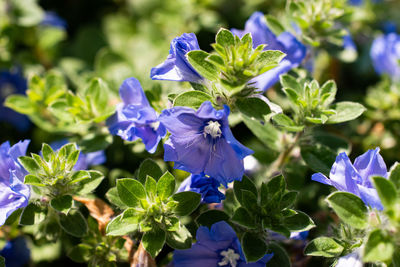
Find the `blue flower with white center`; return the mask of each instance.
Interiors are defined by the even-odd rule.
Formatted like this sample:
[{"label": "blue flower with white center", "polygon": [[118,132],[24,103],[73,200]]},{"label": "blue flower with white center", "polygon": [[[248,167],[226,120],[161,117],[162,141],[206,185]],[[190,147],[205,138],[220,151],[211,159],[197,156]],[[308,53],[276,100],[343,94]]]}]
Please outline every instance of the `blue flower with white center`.
[{"label": "blue flower with white center", "polygon": [[3,249],[0,252],[0,256],[4,257],[5,259],[6,267],[20,267],[25,266],[29,263],[30,259],[30,251],[27,245],[26,239],[24,237],[20,236],[7,242]]},{"label": "blue flower with white center", "polygon": [[14,71],[10,71],[4,70],[0,71],[0,99],[1,103],[0,112],[0,120],[5,121],[10,123],[20,131],[24,131],[28,129],[30,125],[29,119],[24,115],[18,113],[9,108],[3,106],[4,101],[9,95],[16,94],[25,94],[27,87],[27,81],[22,75],[19,69],[18,69]]},{"label": "blue flower with white center", "polygon": [[193,174],[184,180],[181,184],[177,191],[177,192],[188,191],[192,191],[201,194],[202,202],[207,203],[219,203],[225,199],[225,195],[218,190],[220,183],[215,179],[211,177],[208,177],[203,174]]},{"label": "blue flower with white center", "polygon": [[393,32],[388,34],[380,36],[374,40],[371,47],[370,54],[375,70],[378,74],[388,74],[393,80],[400,81],[400,67],[399,63],[400,57],[400,35]]},{"label": "blue flower with white center", "polygon": [[300,65],[306,55],[307,47],[297,40],[295,36],[288,32],[284,32],[277,36],[270,30],[266,23],[265,15],[260,12],[255,12],[247,21],[245,25],[245,29],[243,30],[232,29],[232,33],[240,37],[241,37],[248,33],[251,33],[253,40],[253,48],[263,44],[268,46],[264,49],[269,50],[279,50],[285,53],[286,57],[280,62],[278,66],[270,70],[251,80],[250,82],[254,82],[256,87],[261,90],[265,91],[279,81],[279,76]]},{"label": "blue flower with white center", "polygon": [[159,123],[157,113],[150,105],[138,80],[134,78],[128,78],[122,84],[119,91],[123,103],[118,104],[116,113],[107,120],[108,127],[111,134],[120,136],[123,139],[129,141],[133,141],[141,139],[144,144],[147,151],[153,153],[156,151],[158,143],[166,134],[166,130],[164,126]]},{"label": "blue flower with white center", "polygon": [[63,19],[56,13],[51,11],[46,11],[43,20],[41,21],[41,25],[45,26],[49,26],[59,28],[65,30],[67,27],[67,22]]},{"label": "blue flower with white center", "polygon": [[0,145],[0,227],[4,224],[7,218],[17,209],[27,206],[30,195],[30,190],[29,186],[24,184],[24,177],[29,173],[18,163],[18,157],[25,156],[30,140],[23,140],[11,147],[8,141]]},{"label": "blue flower with white center", "polygon": [[228,118],[229,112],[229,107],[225,105],[223,110],[215,110],[210,102],[206,100],[197,111],[191,108],[185,107],[176,107],[164,110],[159,118],[160,122],[164,125],[171,134],[169,138],[164,145],[164,160],[175,162],[174,168],[179,169],[195,174],[204,174],[215,179],[227,188],[227,184],[235,180],[241,180],[244,173],[243,158],[253,153],[253,151],[245,147],[235,139],[229,127]]},{"label": "blue flower with white center", "polygon": [[193,50],[200,50],[200,48],[195,33],[185,33],[180,36],[173,39],[171,43],[170,48],[169,54],[167,58],[164,62],[157,66],[151,69],[151,79],[156,80],[184,81],[199,83],[204,79],[191,65],[188,61],[186,57],[187,53]]},{"label": "blue flower with white center", "polygon": [[176,267],[203,267],[207,266],[238,267],[265,267],[267,262],[272,258],[273,254],[266,254],[263,258],[256,262],[252,263],[246,263],[239,240],[235,232],[227,222],[221,221],[212,225],[210,229],[201,225],[196,232],[196,238],[197,242],[189,249],[185,250],[174,250],[173,265]]},{"label": "blue flower with white center", "polygon": [[[73,168],[75,170],[87,170],[90,166],[100,165],[106,162],[106,158],[104,150],[100,150],[102,151],[98,151],[87,153],[83,153],[81,152],[75,165]],[[68,143],[68,139],[64,139],[54,142],[53,141],[50,145],[53,150],[57,150],[63,146],[64,145]],[[78,145],[76,149],[79,149]]]},{"label": "blue flower with white center", "polygon": [[334,163],[330,172],[329,179],[321,173],[312,174],[312,180],[333,186],[339,190],[355,194],[363,200],[366,205],[379,210],[384,210],[376,190],[369,178],[373,176],[381,176],[387,178],[387,167],[382,157],[379,153],[379,148],[368,151],[362,155],[356,158],[353,165],[345,152],[341,153],[337,156],[335,163]]}]

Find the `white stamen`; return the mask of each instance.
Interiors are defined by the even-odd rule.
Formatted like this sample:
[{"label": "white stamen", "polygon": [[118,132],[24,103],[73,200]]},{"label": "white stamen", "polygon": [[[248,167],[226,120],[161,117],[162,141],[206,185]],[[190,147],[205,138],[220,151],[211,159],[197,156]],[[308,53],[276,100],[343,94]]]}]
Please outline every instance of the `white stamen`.
[{"label": "white stamen", "polygon": [[214,138],[221,137],[222,133],[221,128],[220,130],[221,125],[216,121],[209,121],[207,126],[204,127],[204,131],[203,134],[205,138],[208,135],[206,134],[210,134],[212,138]]},{"label": "white stamen", "polygon": [[152,123],[151,122],[150,127],[152,127],[153,130],[156,131],[158,130],[160,123],[161,122],[157,121]]},{"label": "white stamen", "polygon": [[220,266],[224,266],[230,264],[231,267],[235,267],[237,266],[237,262],[240,258],[240,255],[236,253],[235,252],[233,249],[229,249],[225,251],[223,251],[220,253],[224,258],[217,264]]}]

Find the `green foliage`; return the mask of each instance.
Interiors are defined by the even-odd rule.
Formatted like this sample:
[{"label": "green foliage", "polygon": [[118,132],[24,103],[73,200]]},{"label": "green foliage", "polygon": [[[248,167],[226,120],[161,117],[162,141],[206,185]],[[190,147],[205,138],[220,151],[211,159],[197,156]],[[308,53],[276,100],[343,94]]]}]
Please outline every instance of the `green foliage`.
[{"label": "green foliage", "polygon": [[[126,235],[137,231],[144,233],[142,239],[142,243],[147,252],[149,252],[153,258],[160,252],[165,242],[170,246],[177,249],[185,249],[191,247],[191,234],[181,222],[177,216],[189,215],[197,208],[201,200],[201,196],[193,192],[183,192],[174,194],[175,188],[175,179],[173,175],[166,171],[157,181],[148,174],[144,184],[132,178],[117,179],[116,195],[115,190],[109,191],[108,196],[111,200],[119,206],[121,202],[129,207],[121,214],[108,223],[106,231],[107,235],[116,236]],[[154,161],[153,162],[142,163],[141,168],[147,168],[144,166],[155,165]]]},{"label": "green foliage", "polygon": [[348,224],[357,229],[363,229],[368,226],[367,213],[367,208],[362,200],[355,195],[347,192],[334,192],[325,199],[341,220]]},{"label": "green foliage", "polygon": [[304,251],[305,254],[311,256],[335,257],[340,256],[345,248],[337,242],[332,238],[326,237],[320,237],[313,240],[309,243],[308,242],[307,246]]}]

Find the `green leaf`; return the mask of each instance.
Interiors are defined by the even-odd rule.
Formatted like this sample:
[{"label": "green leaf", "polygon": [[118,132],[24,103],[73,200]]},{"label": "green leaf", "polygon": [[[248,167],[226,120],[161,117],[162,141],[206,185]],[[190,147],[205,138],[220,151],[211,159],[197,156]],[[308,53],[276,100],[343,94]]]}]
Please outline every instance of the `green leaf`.
[{"label": "green leaf", "polygon": [[211,101],[212,103],[213,97],[208,94],[204,92],[198,91],[187,91],[177,96],[174,101],[173,106],[185,106],[190,107],[194,109],[198,109],[201,105],[202,103],[206,101]]},{"label": "green leaf", "polygon": [[138,181],[132,178],[125,178],[123,179],[118,179],[117,182],[117,186],[118,194],[120,198],[124,203],[130,207],[136,207],[138,204],[139,199],[144,199],[146,198],[146,194],[144,186]]},{"label": "green leaf", "polygon": [[13,22],[19,26],[26,27],[30,27],[34,26],[38,24],[42,21],[44,14],[43,10],[36,1],[32,0],[19,1],[17,0],[12,0],[9,2],[10,8],[9,12],[12,18],[13,18]]},{"label": "green leaf", "polygon": [[281,211],[283,209],[288,208],[293,205],[297,197],[298,193],[299,192],[292,191],[285,193],[282,197],[280,205],[280,207]]},{"label": "green leaf", "polygon": [[110,188],[106,194],[106,198],[110,201],[109,202],[118,207],[121,209],[125,209],[129,207],[124,203],[122,201],[119,196],[118,192],[117,187],[112,187],[114,188]]},{"label": "green leaf", "polygon": [[46,217],[46,213],[45,209],[33,203],[29,203],[23,210],[20,219],[19,224],[22,225],[31,225],[38,224],[43,221]]},{"label": "green leaf", "polygon": [[364,106],[358,103],[352,102],[338,102],[332,107],[336,112],[337,113],[331,116],[330,116],[327,122],[329,124],[331,124],[340,123],[348,121],[353,120],[360,116],[366,109]]},{"label": "green leaf", "polygon": [[194,50],[187,53],[186,56],[189,62],[196,71],[202,76],[211,81],[214,81],[218,79],[218,71],[216,67],[211,63],[206,60],[206,58],[210,55],[206,52],[201,50]]},{"label": "green leaf", "polygon": [[171,247],[174,249],[187,249],[191,247],[192,243],[192,237],[190,233],[186,227],[182,225],[181,224],[179,228],[177,231],[171,232],[167,232],[166,239],[166,243]]},{"label": "green leaf", "polygon": [[69,234],[76,237],[82,237],[87,233],[88,229],[87,223],[85,219],[81,213],[77,210],[73,209],[71,209],[66,215],[62,213],[60,214],[59,219],[59,223],[62,229]]},{"label": "green leaf", "polygon": [[271,112],[270,108],[267,103],[260,99],[260,98],[253,97],[250,97],[246,98],[238,98],[235,103],[235,104],[239,111],[248,117],[252,119],[255,119],[260,121],[264,121],[264,116],[269,114]]},{"label": "green leaf", "polygon": [[41,180],[36,176],[34,175],[29,175],[31,174],[27,175],[26,175],[24,179],[24,183],[30,185],[41,187],[43,187],[46,185],[44,184],[43,184]]},{"label": "green leaf", "polygon": [[5,259],[1,256],[0,257],[0,267],[6,267],[5,263]]},{"label": "green leaf", "polygon": [[277,66],[282,59],[286,56],[286,54],[278,50],[268,50],[261,52],[258,56],[256,60],[256,65],[257,63],[260,69],[258,73],[259,74],[261,74]]},{"label": "green leaf", "polygon": [[50,202],[50,206],[54,209],[62,213],[67,214],[71,208],[73,204],[73,200],[71,196],[69,195],[63,195],[65,196],[60,196],[53,198]]},{"label": "green leaf", "polygon": [[286,184],[285,179],[282,174],[277,176],[273,177],[270,181],[261,188],[261,205],[264,206],[269,202],[273,202],[277,204],[281,202],[281,199],[286,189]]},{"label": "green leaf", "polygon": [[391,168],[390,170],[389,179],[396,187],[398,189],[400,189],[400,165],[397,161]]},{"label": "green leaf", "polygon": [[229,221],[230,217],[228,214],[223,211],[219,210],[207,210],[199,215],[196,219],[197,224],[203,226],[205,226],[209,228],[215,223],[221,221]]},{"label": "green leaf", "polygon": [[163,174],[161,169],[157,163],[154,160],[150,159],[145,159],[140,165],[138,173],[138,180],[142,183],[144,184],[147,176],[151,176],[153,178],[157,181],[162,175]]},{"label": "green leaf", "polygon": [[242,206],[251,212],[257,212],[259,209],[257,198],[257,195],[254,195],[254,193],[247,190],[242,189],[241,191],[242,195]]},{"label": "green leaf", "polygon": [[266,22],[268,26],[268,27],[275,35],[279,35],[284,32],[285,32],[285,29],[279,21],[274,17],[270,15],[266,15],[265,18],[266,18]]},{"label": "green leaf", "polygon": [[333,151],[327,146],[326,146],[319,143],[311,145],[300,145],[301,151],[301,155],[303,159],[306,163],[312,170],[316,172],[320,172],[326,175],[329,174],[332,166],[335,161],[337,154]]},{"label": "green leaf", "polygon": [[71,177],[71,181],[70,179],[69,184],[74,184],[82,181],[86,179],[90,179],[91,177],[89,172],[84,170],[78,170],[80,171],[76,171]]},{"label": "green leaf", "polygon": [[266,121],[263,125],[259,120],[254,120],[242,114],[243,120],[245,124],[254,135],[265,145],[272,150],[280,152],[281,150],[280,134],[278,130],[272,125]]},{"label": "green leaf", "polygon": [[247,232],[245,232],[241,240],[242,248],[247,262],[255,262],[262,258],[266,253],[267,249],[267,245],[266,245],[265,241],[260,238],[259,235]]},{"label": "green leaf", "polygon": [[234,191],[236,199],[242,204],[243,203],[242,196],[242,190],[247,190],[251,192],[256,196],[258,195],[257,189],[255,185],[247,176],[243,176],[242,180],[241,181],[237,181],[239,180],[234,181]]},{"label": "green leaf", "polygon": [[365,244],[363,260],[365,262],[373,262],[380,261],[384,262],[386,261],[390,261],[393,255],[395,248],[393,241],[389,233],[385,232],[380,229],[374,229],[369,235],[366,244]]},{"label": "green leaf", "polygon": [[141,241],[145,250],[153,257],[151,258],[155,258],[162,249],[166,240],[166,235],[165,231],[156,226],[154,226],[151,231],[146,232],[143,236]]},{"label": "green leaf", "polygon": [[177,206],[175,207],[174,212],[176,215],[183,216],[191,214],[199,205],[201,200],[201,194],[189,191],[183,191],[185,192],[180,192],[173,195],[172,198],[173,200],[178,202]]},{"label": "green leaf", "polygon": [[51,147],[48,144],[44,143],[42,145],[41,153],[42,151],[43,159],[47,162],[49,162],[50,161],[52,156],[54,152]]},{"label": "green leaf", "polygon": [[367,209],[364,203],[360,198],[353,194],[346,192],[334,192],[327,197],[326,200],[332,208],[342,221],[357,229],[363,229],[368,226]]},{"label": "green leaf", "polygon": [[138,230],[140,219],[141,221],[141,217],[133,208],[129,208],[126,210],[121,214],[116,217],[107,224],[106,233],[111,236],[120,236],[127,235],[134,232]]},{"label": "green leaf", "polygon": [[333,257],[336,257],[341,255],[344,249],[344,247],[338,243],[333,239],[328,237],[320,237],[315,239],[308,243],[304,251],[304,254],[311,256]]},{"label": "green leaf", "polygon": [[68,253],[68,257],[72,259],[74,262],[83,263],[88,262],[93,254],[93,249],[90,245],[82,243],[72,247],[71,249]]},{"label": "green leaf", "polygon": [[229,30],[222,28],[218,31],[218,32],[216,36],[216,43],[222,46],[227,47],[232,46],[235,44],[233,35]]},{"label": "green leaf", "polygon": [[157,184],[156,180],[151,177],[152,176],[147,176],[145,184],[146,195],[151,199],[154,200],[157,194],[156,187],[157,189]]},{"label": "green leaf", "polygon": [[165,200],[166,199],[174,193],[175,189],[175,177],[168,171],[164,173],[157,183],[157,196],[161,198],[161,200]]},{"label": "green leaf", "polygon": [[293,76],[286,74],[280,76],[280,81],[283,89],[284,88],[289,88],[293,90],[299,95],[303,95],[303,87]]},{"label": "green leaf", "polygon": [[290,118],[284,114],[280,113],[281,114],[276,114],[276,115],[272,117],[272,119],[276,124],[284,129],[284,130],[292,132],[299,132],[303,130],[304,128],[304,126],[298,125],[296,125],[294,121]]},{"label": "green leaf", "polygon": [[268,249],[267,253],[269,254],[273,253],[273,256],[269,262],[268,260],[268,266],[291,267],[290,259],[285,249],[283,248],[278,244],[274,242],[272,242],[268,244]]},{"label": "green leaf", "polygon": [[85,195],[90,193],[96,189],[100,184],[104,178],[104,176],[101,172],[92,170],[88,171],[90,175],[90,179],[85,179],[75,184],[78,188],[75,190],[75,194],[80,195]]},{"label": "green leaf", "polygon": [[312,219],[306,214],[302,212],[298,211],[297,210],[297,214],[294,215],[289,217],[285,217],[283,221],[283,225],[291,232],[298,232],[307,231],[315,227],[315,225]]},{"label": "green leaf", "polygon": [[18,160],[21,164],[29,173],[34,174],[40,171],[41,169],[41,168],[36,162],[33,158],[25,156],[21,156],[23,157],[19,157]]},{"label": "green leaf", "polygon": [[243,226],[247,227],[251,229],[254,229],[256,226],[253,216],[244,208],[243,207],[239,207],[235,212],[231,220]]},{"label": "green leaf", "polygon": [[6,99],[4,103],[4,106],[8,107],[19,113],[28,115],[32,114],[36,112],[35,104],[31,102],[29,98],[23,95],[11,95],[6,98]]},{"label": "green leaf", "polygon": [[376,176],[371,178],[374,184],[380,199],[382,203],[385,208],[386,209],[384,210],[393,208],[396,203],[397,201],[398,203],[398,196],[396,188],[394,184],[389,180],[383,177]]}]

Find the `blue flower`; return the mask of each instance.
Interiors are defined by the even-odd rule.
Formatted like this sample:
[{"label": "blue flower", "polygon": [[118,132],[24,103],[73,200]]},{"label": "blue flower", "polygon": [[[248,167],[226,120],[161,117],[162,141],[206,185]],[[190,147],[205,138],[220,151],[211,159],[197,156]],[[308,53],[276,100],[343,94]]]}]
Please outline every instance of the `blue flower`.
[{"label": "blue flower", "polygon": [[0,99],[1,103],[0,112],[0,121],[6,121],[14,125],[18,130],[23,131],[28,130],[30,123],[28,119],[25,115],[20,114],[8,108],[3,105],[5,98],[12,94],[24,94],[27,89],[27,83],[21,72],[17,69],[18,70],[12,72],[4,70],[0,72]]},{"label": "blue flower", "polygon": [[379,147],[374,150],[369,150],[362,155],[356,158],[356,159],[353,165],[345,152],[341,153],[337,156],[335,163],[334,163],[330,172],[329,179],[321,173],[312,174],[312,180],[333,186],[338,190],[353,193],[362,199],[366,205],[379,210],[383,209],[382,205],[376,190],[369,179],[373,175],[387,177],[387,167],[382,157],[379,153]]},{"label": "blue flower", "polygon": [[201,225],[196,232],[196,238],[197,242],[189,249],[185,250],[174,250],[173,265],[176,267],[196,267],[215,266],[238,267],[265,267],[267,262],[272,258],[273,254],[266,254],[263,258],[256,262],[252,263],[246,263],[239,240],[234,230],[223,220],[212,225],[210,229]]},{"label": "blue flower", "polygon": [[6,267],[20,267],[24,266],[28,264],[30,260],[30,251],[27,245],[26,239],[24,237],[20,236],[7,242],[3,249],[0,251],[0,255],[4,257],[5,259]]},{"label": "blue flower", "polygon": [[400,68],[399,64],[400,54],[400,36],[395,33],[388,33],[390,34],[383,35],[377,38],[373,41],[372,46],[370,51],[370,55],[372,59],[375,70],[379,74],[388,74],[392,79],[396,80],[400,80]]},{"label": "blue flower", "polygon": [[253,151],[240,144],[234,137],[229,127],[228,119],[229,111],[229,107],[225,105],[223,110],[215,110],[210,102],[206,100],[197,111],[187,107],[175,107],[170,109],[164,110],[160,116],[159,120],[167,129],[172,134],[164,145],[164,161],[175,161],[174,168],[179,169],[195,174],[204,174],[214,178],[226,187],[229,182],[236,180],[241,180],[244,173],[243,158],[253,153]]},{"label": "blue flower", "polygon": [[[100,151],[93,152],[87,153],[80,153],[80,154],[76,163],[73,169],[76,170],[87,170],[90,166],[99,165],[103,164],[106,160],[106,157],[103,149]],[[54,142],[53,141],[50,145],[52,149],[57,150],[63,146],[64,145],[68,143],[68,139],[64,139]]]},{"label": "blue flower", "polygon": [[200,50],[196,36],[194,33],[185,33],[180,36],[173,39],[170,46],[170,51],[168,56],[166,60],[158,66],[151,69],[151,73],[150,77],[154,80],[186,81],[197,83],[201,83],[203,77],[199,74],[196,71],[187,60],[186,55],[189,52],[193,50]]},{"label": "blue flower", "polygon": [[[358,6],[363,4],[365,2],[362,0],[350,0],[348,1],[350,5]],[[383,0],[372,0],[372,3],[378,3],[382,1]]]},{"label": "blue flower", "polygon": [[124,102],[117,105],[117,110],[115,114],[107,120],[107,125],[109,126],[109,130],[111,134],[120,136],[123,139],[129,141],[134,141],[138,139],[142,139],[146,149],[149,153],[154,153],[160,140],[166,135],[166,130],[164,126],[158,122],[157,114],[153,108],[150,105],[138,80],[134,78],[129,78],[124,81],[119,90],[120,96],[123,101]]},{"label": "blue flower", "polygon": [[255,87],[261,90],[265,91],[279,81],[279,76],[300,65],[306,55],[307,49],[302,43],[297,40],[295,36],[288,32],[284,32],[277,36],[268,28],[264,15],[260,12],[254,12],[245,25],[245,29],[243,30],[232,29],[232,33],[241,37],[247,33],[251,33],[253,40],[253,47],[256,47],[262,44],[267,45],[265,49],[272,50],[279,50],[285,53],[286,57],[280,62],[278,66],[251,80],[251,82],[255,82]]},{"label": "blue flower", "polygon": [[25,169],[18,163],[18,157],[26,155],[25,154],[30,141],[27,139],[16,144],[11,147],[8,141],[0,145],[0,226],[4,224],[7,218],[17,209],[27,206],[30,195],[30,190],[29,186],[24,184],[24,178],[27,173]]},{"label": "blue flower", "polygon": [[202,202],[207,203],[219,203],[225,199],[225,195],[218,190],[220,183],[215,179],[211,177],[208,177],[203,174],[193,174],[183,181],[180,186],[177,192],[188,191],[192,191],[201,194],[202,198]]},{"label": "blue flower", "polygon": [[67,22],[59,16],[58,15],[57,13],[50,11],[46,11],[43,20],[41,21],[41,25],[48,26],[50,26],[58,28],[65,30],[67,27]]}]

